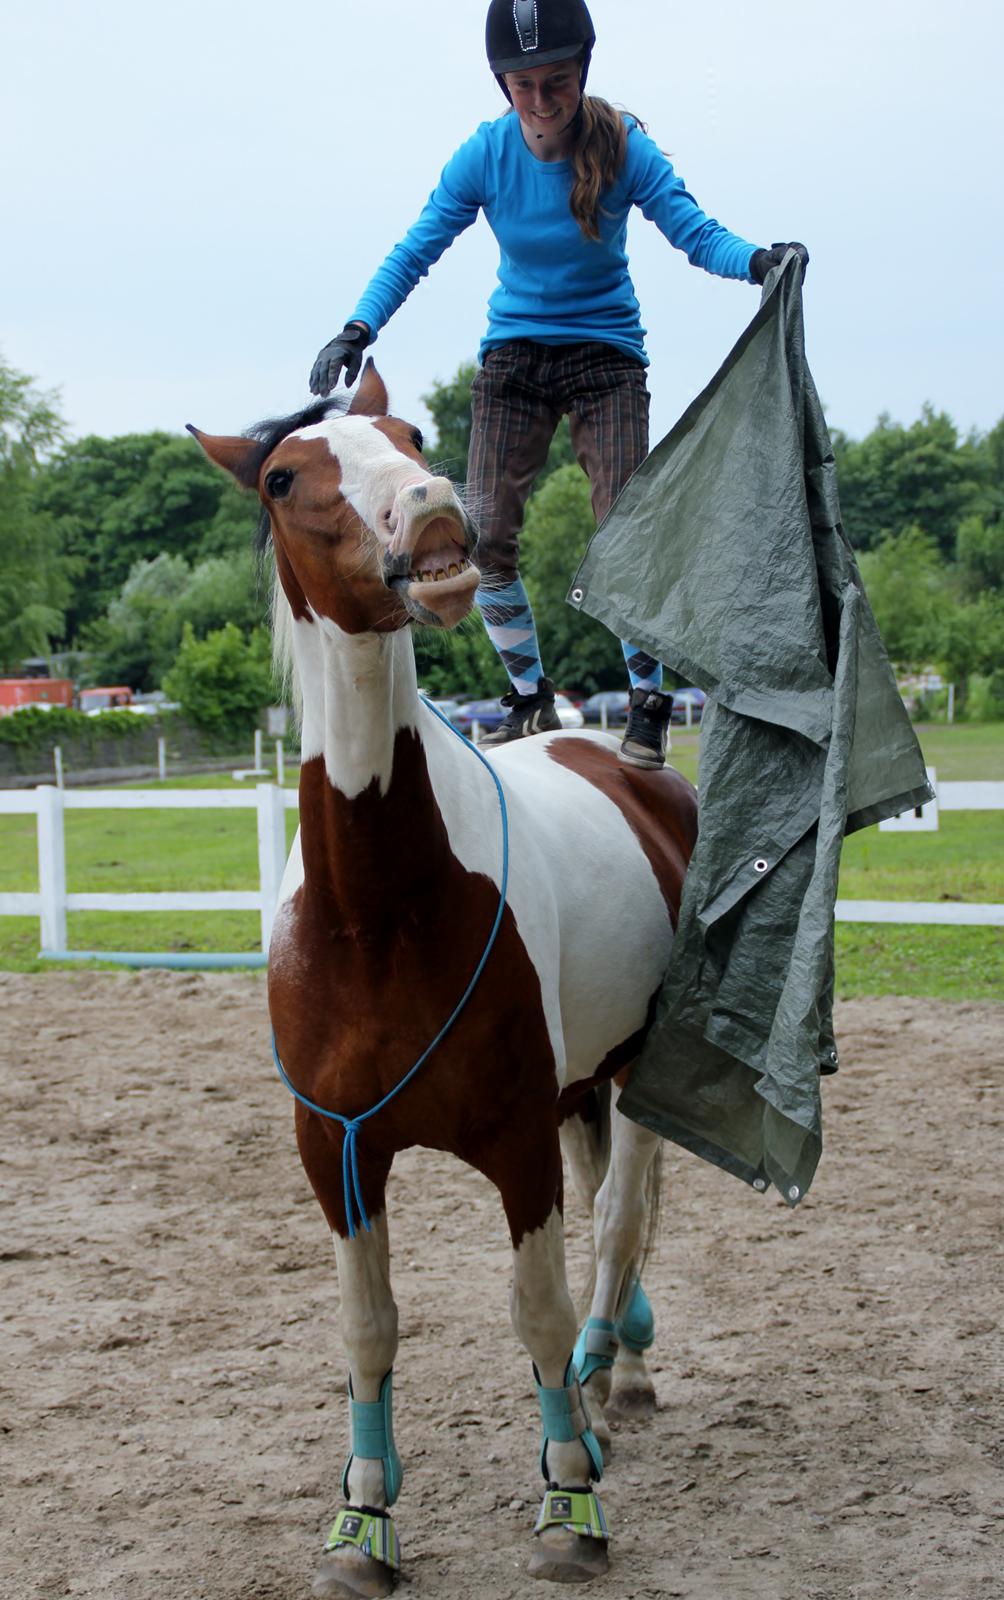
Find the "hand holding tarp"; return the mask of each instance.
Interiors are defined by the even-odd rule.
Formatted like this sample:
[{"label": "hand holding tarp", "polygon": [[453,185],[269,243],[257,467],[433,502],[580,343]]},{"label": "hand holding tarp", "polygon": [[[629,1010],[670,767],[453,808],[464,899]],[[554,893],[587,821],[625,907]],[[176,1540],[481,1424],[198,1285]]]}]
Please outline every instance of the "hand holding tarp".
[{"label": "hand holding tarp", "polygon": [[802,266],[803,282],[809,261],[809,253],[804,244],[796,241],[773,243],[769,250],[762,248],[754,252],[750,262],[750,274],[756,283],[762,285],[770,270],[781,265],[788,251],[793,250],[797,253]]},{"label": "hand holding tarp", "polygon": [[365,348],[371,341],[369,328],[360,323],[348,323],[338,336],[325,345],[316,358],[309,380],[310,391],[314,394],[326,396],[334,389],[344,367],[344,381],[347,387],[351,386],[358,377]]}]

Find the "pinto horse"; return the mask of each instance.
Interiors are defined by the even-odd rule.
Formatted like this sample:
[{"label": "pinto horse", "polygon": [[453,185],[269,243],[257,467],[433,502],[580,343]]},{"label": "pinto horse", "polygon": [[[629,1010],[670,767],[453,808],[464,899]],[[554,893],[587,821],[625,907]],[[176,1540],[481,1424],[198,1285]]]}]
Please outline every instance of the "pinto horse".
[{"label": "pinto horse", "polygon": [[[370,361],[348,409],[327,402],[243,437],[194,436],[212,459],[260,495],[276,566],[274,624],[277,658],[293,671],[302,703],[301,823],[283,881],[269,957],[268,993],[277,1063],[295,1094],[298,1152],[334,1238],[349,1378],[351,1442],[339,1511],[313,1586],[317,1596],[387,1595],[397,1575],[400,1548],[389,1512],[402,1483],[391,1420],[398,1317],[391,1286],[385,1188],[395,1154],[415,1144],[453,1153],[497,1186],[512,1239],[511,1321],[530,1358],[544,1425],[540,1465],[547,1487],[528,1570],[535,1576],[583,1581],[606,1569],[608,1530],[594,1485],[602,1473],[603,1416],[616,1370],[627,1365],[624,1403],[651,1411],[655,1398],[642,1353],[652,1336],[650,1311],[638,1278],[659,1139],[616,1112],[617,1081],[640,1050],[669,955],[684,875],[697,833],[694,789],[672,769],[652,773],[618,763],[615,740],[599,732],[538,735],[480,756],[418,694],[411,626],[450,627],[470,613],[479,581],[473,524],[450,482],[429,472],[416,429],[389,415],[386,388]],[[596,1272],[589,1317],[579,1337],[564,1268],[561,1143],[594,1217]]]}]

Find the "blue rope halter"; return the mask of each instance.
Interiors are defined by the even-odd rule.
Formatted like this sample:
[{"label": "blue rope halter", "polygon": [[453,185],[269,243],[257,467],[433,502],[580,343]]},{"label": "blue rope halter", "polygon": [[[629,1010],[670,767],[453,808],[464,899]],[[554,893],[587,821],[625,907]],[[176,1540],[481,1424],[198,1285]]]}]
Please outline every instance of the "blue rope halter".
[{"label": "blue rope halter", "polygon": [[308,1109],[341,1125],[344,1131],[342,1171],[346,1216],[349,1238],[355,1239],[357,1231],[355,1216],[365,1231],[371,1231],[371,1225],[364,1204],[359,1177],[357,1144],[362,1125],[382,1110],[416,1075],[459,1017],[479,981],[497,937],[505,909],[509,862],[508,814],[503,789],[496,773],[488,761],[431,702],[422,696],[423,702],[472,752],[490,773],[498,794],[502,826],[502,866],[499,902],[495,918],[485,949],[463,994],[452,1014],[413,1066],[378,1104],[354,1118],[349,1118],[320,1106],[302,1094],[291,1082],[280,1059],[273,1029],[271,1042],[273,1057],[280,1077],[294,1097]]}]

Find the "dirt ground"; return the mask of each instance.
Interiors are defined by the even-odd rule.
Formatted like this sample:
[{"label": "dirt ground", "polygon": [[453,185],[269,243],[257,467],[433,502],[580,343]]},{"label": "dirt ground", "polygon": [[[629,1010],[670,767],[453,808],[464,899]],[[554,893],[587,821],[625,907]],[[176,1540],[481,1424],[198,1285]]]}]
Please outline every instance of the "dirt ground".
[{"label": "dirt ground", "polygon": [[[291,1104],[271,1065],[261,978],[85,974],[1,975],[0,1302],[4,1349],[0,1381],[0,1589],[7,1600],[75,1595],[130,1600],[307,1600],[315,1557],[336,1505],[346,1438],[345,1380],[331,1244],[294,1152]],[[661,1408],[651,1424],[619,1429],[603,1496],[614,1534],[612,1572],[592,1588],[610,1597],[763,1597],[767,1600],[997,1600],[1004,1592],[1001,1080],[1004,1075],[1004,1007],[887,999],[846,1003],[838,1010],[842,1071],[825,1085],[827,1150],[812,1194],[796,1213],[668,1146],[661,1245],[645,1276],[660,1326],[653,1370]],[[508,1249],[499,1205],[485,1181],[444,1157],[416,1151],[399,1160],[391,1185],[391,1225],[403,1337],[395,1377],[397,1432],[407,1476],[396,1516],[407,1568],[404,1593],[446,1600],[504,1600],[547,1592],[523,1575],[541,1488],[535,1462],[538,1426],[527,1361],[507,1321]],[[585,1280],[584,1218],[570,1195],[568,1217],[573,1284]]]}]

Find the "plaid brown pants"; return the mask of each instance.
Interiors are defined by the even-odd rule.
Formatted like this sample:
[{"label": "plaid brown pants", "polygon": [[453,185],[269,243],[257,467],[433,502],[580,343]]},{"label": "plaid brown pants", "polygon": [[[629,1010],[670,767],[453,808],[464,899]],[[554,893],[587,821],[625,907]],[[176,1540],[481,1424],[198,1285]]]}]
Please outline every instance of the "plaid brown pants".
[{"label": "plaid brown pants", "polygon": [[511,581],[518,573],[519,540],[526,500],[544,463],[561,415],[568,415],[575,456],[590,480],[593,513],[600,522],[618,493],[647,455],[649,400],[644,365],[610,345],[594,342],[558,346],[517,339],[488,351],[472,385],[472,423],[467,484],[480,530],[477,560],[487,575]]}]

